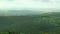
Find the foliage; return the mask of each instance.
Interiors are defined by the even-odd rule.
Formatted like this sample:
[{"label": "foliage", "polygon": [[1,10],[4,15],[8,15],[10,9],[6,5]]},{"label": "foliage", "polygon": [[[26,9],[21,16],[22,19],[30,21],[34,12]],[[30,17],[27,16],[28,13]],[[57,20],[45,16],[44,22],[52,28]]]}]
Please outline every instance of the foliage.
[{"label": "foliage", "polygon": [[[54,32],[57,34],[59,34],[60,30],[60,16],[52,15],[54,16],[50,15],[51,16],[47,15],[43,16],[45,15],[36,15],[30,16],[32,15],[28,16],[0,16],[0,31],[3,32],[9,32],[7,31],[12,32],[17,32],[26,33],[26,34],[30,32],[31,34],[34,33],[39,33],[40,34],[41,33],[42,34],[43,31],[43,34],[48,34],[48,33],[53,34],[54,34]],[[46,33],[44,33],[44,32],[45,32]]]}]

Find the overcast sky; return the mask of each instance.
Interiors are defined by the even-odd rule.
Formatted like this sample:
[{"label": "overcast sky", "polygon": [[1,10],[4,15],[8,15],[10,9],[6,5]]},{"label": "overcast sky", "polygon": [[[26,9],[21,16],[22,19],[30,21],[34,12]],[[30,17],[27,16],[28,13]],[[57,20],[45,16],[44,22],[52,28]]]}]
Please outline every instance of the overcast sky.
[{"label": "overcast sky", "polygon": [[60,0],[0,0],[0,9],[4,10],[15,9],[35,9],[35,8],[37,9],[44,8],[42,9],[47,8],[60,8]]}]

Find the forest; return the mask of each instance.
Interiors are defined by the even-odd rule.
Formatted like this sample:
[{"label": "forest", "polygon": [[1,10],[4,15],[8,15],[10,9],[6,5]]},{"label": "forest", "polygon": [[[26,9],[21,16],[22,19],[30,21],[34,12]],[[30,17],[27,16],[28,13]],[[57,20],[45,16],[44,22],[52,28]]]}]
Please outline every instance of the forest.
[{"label": "forest", "polygon": [[29,15],[23,16],[0,16],[0,32],[3,34],[5,33],[3,32],[7,32],[7,34],[13,34],[11,33],[16,34],[60,34],[60,12],[53,12],[51,13],[46,13],[39,15],[31,15],[27,16]]}]

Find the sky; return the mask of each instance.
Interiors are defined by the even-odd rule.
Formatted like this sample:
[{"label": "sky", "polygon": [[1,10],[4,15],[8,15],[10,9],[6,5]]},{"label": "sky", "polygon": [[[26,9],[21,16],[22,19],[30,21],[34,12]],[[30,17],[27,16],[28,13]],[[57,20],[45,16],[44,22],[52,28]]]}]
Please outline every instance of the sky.
[{"label": "sky", "polygon": [[11,9],[15,10],[28,9],[40,9],[43,8],[41,9],[52,8],[59,8],[60,10],[60,0],[0,0],[0,10],[13,10]]}]

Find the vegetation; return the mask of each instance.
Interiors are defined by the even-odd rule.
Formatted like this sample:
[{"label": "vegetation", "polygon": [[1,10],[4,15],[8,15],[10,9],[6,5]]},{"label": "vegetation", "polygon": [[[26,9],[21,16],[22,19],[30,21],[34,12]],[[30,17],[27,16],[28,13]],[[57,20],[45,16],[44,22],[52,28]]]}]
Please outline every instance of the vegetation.
[{"label": "vegetation", "polygon": [[53,14],[48,14],[36,15],[30,16],[32,15],[28,16],[0,16],[0,31],[3,32],[18,32],[28,34],[60,34],[60,14],[58,13],[51,13]]}]

